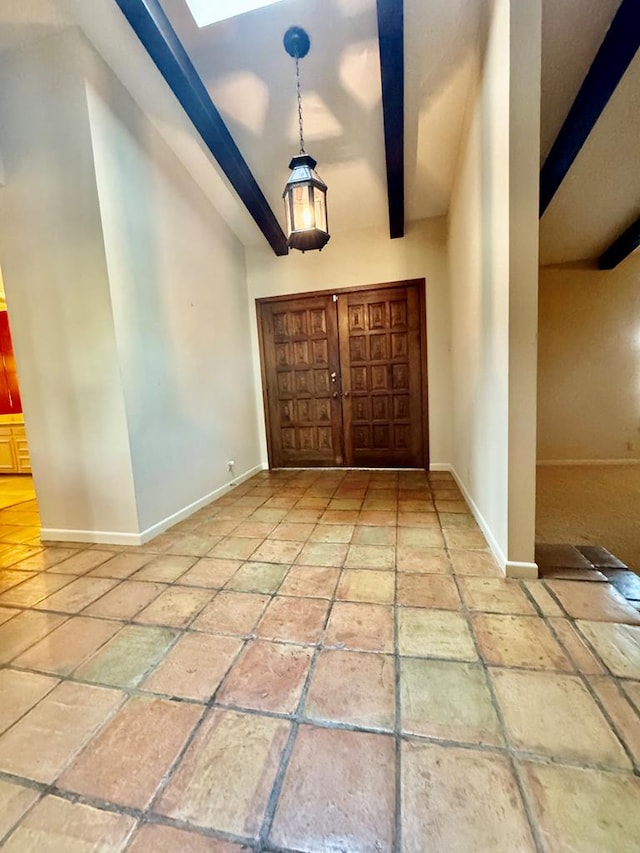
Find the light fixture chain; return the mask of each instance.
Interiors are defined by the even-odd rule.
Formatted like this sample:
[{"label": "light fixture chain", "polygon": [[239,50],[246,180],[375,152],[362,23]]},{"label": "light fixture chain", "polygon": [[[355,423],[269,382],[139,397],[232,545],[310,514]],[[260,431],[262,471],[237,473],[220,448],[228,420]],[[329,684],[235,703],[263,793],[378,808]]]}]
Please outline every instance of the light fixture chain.
[{"label": "light fixture chain", "polygon": [[300,140],[300,154],[305,155],[303,132],[303,116],[302,109],[301,86],[300,81],[299,58],[296,51],[295,61],[296,67],[297,102],[298,106],[299,134]]}]

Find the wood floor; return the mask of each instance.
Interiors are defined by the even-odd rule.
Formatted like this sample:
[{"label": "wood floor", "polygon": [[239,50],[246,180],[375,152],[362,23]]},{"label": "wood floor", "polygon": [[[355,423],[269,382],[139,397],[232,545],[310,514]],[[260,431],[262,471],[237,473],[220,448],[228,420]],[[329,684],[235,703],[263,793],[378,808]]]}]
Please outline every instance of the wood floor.
[{"label": "wood floor", "polygon": [[0,476],[0,510],[9,507],[35,499],[35,492],[33,484],[33,478],[29,475],[17,475],[13,474],[9,475]]}]

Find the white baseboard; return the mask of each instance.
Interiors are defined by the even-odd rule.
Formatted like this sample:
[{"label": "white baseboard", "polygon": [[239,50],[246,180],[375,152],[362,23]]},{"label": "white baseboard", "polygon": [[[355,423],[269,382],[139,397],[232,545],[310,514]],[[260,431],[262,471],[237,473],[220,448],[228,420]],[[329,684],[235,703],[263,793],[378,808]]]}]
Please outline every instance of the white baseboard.
[{"label": "white baseboard", "polygon": [[437,470],[448,470],[452,474],[487,542],[500,567],[507,577],[530,579],[538,579],[538,568],[536,563],[508,561],[484,517],[453,466],[449,464],[445,464]]},{"label": "white baseboard", "polygon": [[139,533],[132,533],[89,530],[40,528],[40,539],[44,542],[78,542],[90,544],[139,545],[143,544]]},{"label": "white baseboard", "polygon": [[150,527],[140,533],[140,544],[144,544],[148,541],[191,515],[195,512],[227,493],[232,488],[241,484],[263,470],[263,465],[261,463],[245,473],[235,478],[231,481]]},{"label": "white baseboard", "polygon": [[504,572],[506,564],[506,558],[501,549],[483,515],[468,491],[465,485],[451,464],[439,470],[449,470],[453,476],[469,507],[499,565]]},{"label": "white baseboard", "polygon": [[595,466],[640,465],[640,459],[634,458],[622,458],[618,459],[612,458],[610,459],[570,459],[548,460],[537,460],[536,464],[541,467],[556,466]]},{"label": "white baseboard", "polygon": [[296,467],[290,466],[270,469],[266,465],[263,470],[284,471],[294,471],[298,472],[305,471],[313,472],[322,471],[337,472],[354,471],[358,472],[362,471],[367,472],[409,472],[422,471],[425,469],[419,468],[412,468],[402,467],[398,468],[390,467],[386,467],[382,468],[378,467],[354,466],[328,466]]},{"label": "white baseboard", "polygon": [[260,464],[222,486],[144,530],[137,533],[85,530],[41,528],[40,537],[43,541],[70,542],[85,542],[89,544],[142,545],[228,492],[234,487],[249,479],[264,469],[264,464]]},{"label": "white baseboard", "polygon": [[511,561],[507,561],[505,566],[506,576],[512,578],[518,579],[533,580],[537,579],[539,575],[538,567],[536,563]]},{"label": "white baseboard", "polygon": [[429,470],[433,472],[450,472],[452,471],[450,463],[440,463],[434,462],[429,464]]}]

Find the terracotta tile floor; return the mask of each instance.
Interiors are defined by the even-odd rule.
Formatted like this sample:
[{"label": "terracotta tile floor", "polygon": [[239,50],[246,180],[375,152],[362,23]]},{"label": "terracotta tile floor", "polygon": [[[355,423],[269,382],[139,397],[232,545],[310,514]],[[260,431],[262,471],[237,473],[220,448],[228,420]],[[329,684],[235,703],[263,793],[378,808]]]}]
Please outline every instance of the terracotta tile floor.
[{"label": "terracotta tile floor", "polygon": [[0,512],[0,847],[8,851],[197,851],[314,851],[318,853],[406,853],[486,851],[640,851],[640,616],[607,584],[558,580],[523,582],[503,579],[449,474],[291,471],[259,475],[142,548],[86,546],[42,547],[37,538],[37,508],[31,500]]}]

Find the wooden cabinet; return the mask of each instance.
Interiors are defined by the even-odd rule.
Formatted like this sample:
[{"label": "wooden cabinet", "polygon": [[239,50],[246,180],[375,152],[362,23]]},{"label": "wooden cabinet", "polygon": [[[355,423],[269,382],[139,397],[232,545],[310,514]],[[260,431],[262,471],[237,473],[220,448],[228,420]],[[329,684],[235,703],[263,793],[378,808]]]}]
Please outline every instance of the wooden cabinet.
[{"label": "wooden cabinet", "polygon": [[0,424],[0,474],[16,473],[21,474],[31,474],[30,457],[24,424]]},{"label": "wooden cabinet", "polygon": [[16,456],[15,443],[12,436],[11,427],[5,426],[0,426],[0,473],[15,473],[17,470],[17,460]]}]

